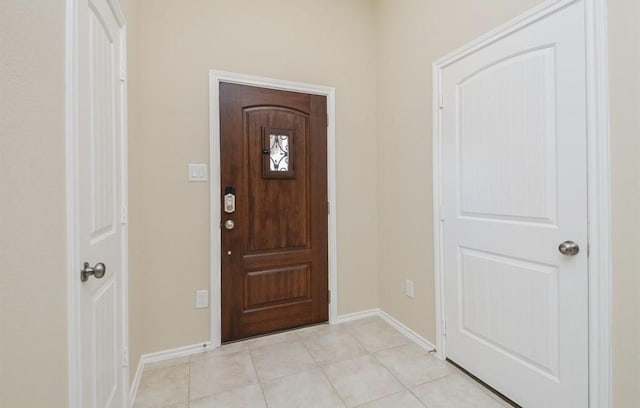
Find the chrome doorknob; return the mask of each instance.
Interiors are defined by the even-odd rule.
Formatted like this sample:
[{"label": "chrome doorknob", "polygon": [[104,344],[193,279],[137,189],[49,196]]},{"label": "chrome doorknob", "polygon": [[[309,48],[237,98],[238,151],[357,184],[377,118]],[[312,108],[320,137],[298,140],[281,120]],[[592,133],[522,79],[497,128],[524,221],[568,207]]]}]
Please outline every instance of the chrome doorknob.
[{"label": "chrome doorknob", "polygon": [[106,267],[104,263],[98,263],[92,268],[88,262],[84,262],[83,267],[81,270],[81,281],[86,282],[91,274],[96,278],[100,279],[104,277],[106,272]]},{"label": "chrome doorknob", "polygon": [[579,253],[579,245],[572,241],[564,241],[566,242],[561,243],[558,248],[560,253],[564,255],[571,256],[573,256]]},{"label": "chrome doorknob", "polygon": [[233,220],[226,220],[224,224],[225,228],[228,230],[230,230],[234,228],[235,226],[235,224]]}]

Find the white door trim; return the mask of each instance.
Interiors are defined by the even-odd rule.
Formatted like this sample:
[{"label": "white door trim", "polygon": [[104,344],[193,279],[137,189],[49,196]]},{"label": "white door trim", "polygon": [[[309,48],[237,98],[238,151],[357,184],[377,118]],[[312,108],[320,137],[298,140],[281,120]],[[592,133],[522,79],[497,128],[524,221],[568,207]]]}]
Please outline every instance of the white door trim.
[{"label": "white door trim", "polygon": [[612,408],[612,273],[611,250],[609,116],[608,62],[607,45],[607,0],[549,0],[539,6],[433,63],[433,146],[434,254],[436,315],[436,337],[437,355],[442,359],[446,358],[446,338],[443,334],[444,308],[443,259],[442,193],[441,122],[441,73],[444,68],[508,35],[577,1],[584,1],[586,7],[587,87],[588,204],[589,276],[589,394],[590,408]]},{"label": "white door trim", "polygon": [[336,150],[335,129],[335,88],[331,87],[301,83],[215,70],[210,70],[209,74],[210,120],[210,181],[211,259],[211,282],[210,286],[211,298],[211,347],[217,347],[221,346],[221,261],[220,244],[221,240],[220,219],[221,210],[220,205],[220,153],[219,84],[222,82],[326,96],[328,120],[327,137],[328,198],[330,207],[330,213],[328,217],[328,259],[329,287],[331,294],[329,309],[329,320],[331,324],[336,321],[338,309],[337,261],[336,202],[336,165],[335,154]]},{"label": "white door trim", "polygon": [[[69,408],[82,408],[82,370],[80,354],[81,350],[81,298],[80,294],[82,287],[79,277],[81,262],[79,251],[79,222],[78,218],[79,174],[78,165],[79,161],[78,142],[80,136],[78,126],[79,111],[78,78],[78,19],[82,16],[78,15],[79,0],[66,0],[65,31],[65,142],[66,164],[67,262],[67,287],[68,387]],[[123,400],[128,407],[129,372],[127,355],[129,346],[128,329],[128,226],[123,224],[121,280],[122,289],[120,301],[122,305],[123,315],[121,331],[124,352],[122,372],[124,377]],[[127,99],[127,84],[126,80],[121,83],[123,99],[121,106],[122,124],[121,134],[122,142],[122,207],[127,208],[128,198]],[[121,60],[125,71],[121,73],[126,79],[127,55],[126,43],[127,35],[124,15],[117,0],[106,0],[111,8],[122,31],[121,44]]]}]

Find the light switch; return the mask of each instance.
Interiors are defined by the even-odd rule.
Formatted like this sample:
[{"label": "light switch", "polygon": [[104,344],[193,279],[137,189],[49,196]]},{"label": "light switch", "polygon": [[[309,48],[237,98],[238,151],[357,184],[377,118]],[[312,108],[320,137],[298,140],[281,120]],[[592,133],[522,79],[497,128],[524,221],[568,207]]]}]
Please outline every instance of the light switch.
[{"label": "light switch", "polygon": [[208,181],[208,177],[207,164],[188,164],[188,181],[195,182],[199,182]]}]

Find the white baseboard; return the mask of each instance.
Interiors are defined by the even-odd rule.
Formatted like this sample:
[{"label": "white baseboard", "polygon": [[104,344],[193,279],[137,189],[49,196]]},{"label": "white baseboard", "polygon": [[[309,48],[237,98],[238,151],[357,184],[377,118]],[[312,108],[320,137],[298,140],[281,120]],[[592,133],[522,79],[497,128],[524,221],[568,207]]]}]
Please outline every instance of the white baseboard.
[{"label": "white baseboard", "polygon": [[337,316],[334,320],[329,323],[334,324],[339,324],[370,317],[379,316],[380,309],[372,309],[353,313],[345,314]]},{"label": "white baseboard", "polygon": [[174,358],[186,356],[200,353],[205,352],[211,349],[211,346],[209,342],[204,342],[196,344],[152,353],[141,356],[141,360],[144,361],[144,364],[148,364],[162,361]]},{"label": "white baseboard", "polygon": [[144,368],[144,361],[142,356],[139,361],[134,377],[129,389],[129,408],[133,408],[135,400]]},{"label": "white baseboard", "polygon": [[187,346],[141,355],[138,366],[129,390],[129,407],[134,408],[133,407],[144,369],[145,365],[175,358],[197,354],[211,350],[211,345],[209,341],[188,346]]},{"label": "white baseboard", "polygon": [[413,341],[420,346],[429,352],[435,352],[436,348],[433,344],[405,325],[392,316],[381,310],[378,311],[380,317],[395,328]]}]

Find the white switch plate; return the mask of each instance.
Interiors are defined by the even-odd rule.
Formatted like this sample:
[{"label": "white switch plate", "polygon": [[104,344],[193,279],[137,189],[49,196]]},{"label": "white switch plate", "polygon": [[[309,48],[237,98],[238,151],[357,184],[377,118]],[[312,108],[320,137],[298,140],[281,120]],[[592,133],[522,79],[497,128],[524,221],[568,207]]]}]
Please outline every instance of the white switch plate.
[{"label": "white switch plate", "polygon": [[188,164],[188,181],[197,182],[208,181],[208,172],[207,168],[208,168],[207,164],[195,164],[191,163],[193,164]]},{"label": "white switch plate", "polygon": [[405,285],[405,293],[408,297],[413,298],[414,298],[414,282],[411,280],[406,280]]},{"label": "white switch plate", "polygon": [[196,294],[195,307],[197,309],[208,308],[209,300],[209,294],[208,290],[196,290]]}]

